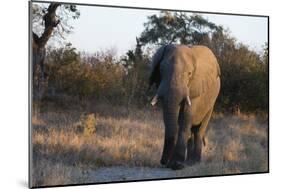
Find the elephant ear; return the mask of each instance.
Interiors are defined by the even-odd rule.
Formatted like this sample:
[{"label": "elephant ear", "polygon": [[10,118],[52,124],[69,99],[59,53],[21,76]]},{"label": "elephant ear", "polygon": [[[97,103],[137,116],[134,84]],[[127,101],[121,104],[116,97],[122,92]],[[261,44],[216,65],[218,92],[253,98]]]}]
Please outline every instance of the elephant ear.
[{"label": "elephant ear", "polygon": [[[202,51],[202,47],[197,47],[197,51],[193,50],[192,56],[194,68],[193,74],[190,83],[190,98],[192,99],[197,97],[210,90],[215,82],[216,82],[218,77],[220,77],[221,71],[220,73],[220,68],[218,64],[216,59],[213,54],[210,54],[211,51],[204,48]],[[208,63],[211,61],[213,64]],[[206,61],[206,59],[208,60],[210,61]]]},{"label": "elephant ear", "polygon": [[158,88],[159,85],[161,80],[160,68],[160,64],[161,62],[164,58],[166,50],[168,46],[169,45],[164,45],[158,49],[152,58],[151,69],[149,79],[149,89],[155,82]]},{"label": "elephant ear", "polygon": [[198,97],[205,92],[207,86],[209,86],[205,83],[209,81],[207,79],[205,82],[205,80],[199,77],[196,76],[196,74],[191,82],[190,87],[190,98],[193,99],[197,97]]},{"label": "elephant ear", "polygon": [[192,53],[192,58],[193,70],[192,77],[190,83],[190,88],[189,86],[190,92],[189,90],[190,98],[192,99],[197,97],[200,96],[203,91],[203,82],[201,78],[196,69],[197,69],[197,62],[195,57]]},{"label": "elephant ear", "polygon": [[194,74],[190,83],[190,98],[192,99],[198,97],[209,90],[211,88],[214,81],[214,78],[216,78],[219,76],[214,77],[212,71],[206,70],[202,71],[202,66],[197,65],[197,69],[195,70]]}]

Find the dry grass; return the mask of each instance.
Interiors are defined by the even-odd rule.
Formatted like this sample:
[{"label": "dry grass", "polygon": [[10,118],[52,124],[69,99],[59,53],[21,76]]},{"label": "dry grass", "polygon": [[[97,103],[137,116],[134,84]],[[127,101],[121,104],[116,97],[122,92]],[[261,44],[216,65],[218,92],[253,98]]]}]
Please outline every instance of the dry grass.
[{"label": "dry grass", "polygon": [[[81,183],[88,181],[86,170],[96,170],[102,167],[119,166],[160,168],[159,160],[162,152],[164,128],[161,112],[154,110],[138,110],[134,109],[129,111],[125,108],[119,107],[111,107],[103,105],[99,105],[91,109],[89,114],[79,110],[75,109],[64,111],[47,108],[42,112],[36,111],[32,117],[33,131],[32,135],[33,149],[33,186]],[[201,163],[185,169],[172,175],[173,176],[189,176],[227,174],[247,172],[263,172],[267,171],[268,167],[267,153],[268,149],[267,142],[267,131],[268,127],[267,122],[261,120],[257,120],[254,115],[227,116],[222,114],[216,114],[211,121],[206,139],[208,144],[204,147],[203,161]]]}]

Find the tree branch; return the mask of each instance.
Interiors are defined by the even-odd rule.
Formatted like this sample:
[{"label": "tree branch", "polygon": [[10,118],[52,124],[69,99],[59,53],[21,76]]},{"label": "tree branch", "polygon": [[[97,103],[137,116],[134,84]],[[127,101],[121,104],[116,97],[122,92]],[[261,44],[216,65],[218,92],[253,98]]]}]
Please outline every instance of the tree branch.
[{"label": "tree branch", "polygon": [[[56,3],[51,3],[48,8],[47,11],[47,12],[43,17],[43,18],[45,25],[44,31],[40,38],[37,41],[37,45],[40,47],[45,47],[45,46],[47,42],[51,36],[54,29],[58,25],[60,21],[56,19],[56,12],[57,8],[62,4]],[[34,36],[33,39],[35,39]]]},{"label": "tree branch", "polygon": [[32,31],[33,35],[32,38],[33,36],[33,42],[36,44],[40,43],[39,42],[39,38],[37,34],[33,32]]}]

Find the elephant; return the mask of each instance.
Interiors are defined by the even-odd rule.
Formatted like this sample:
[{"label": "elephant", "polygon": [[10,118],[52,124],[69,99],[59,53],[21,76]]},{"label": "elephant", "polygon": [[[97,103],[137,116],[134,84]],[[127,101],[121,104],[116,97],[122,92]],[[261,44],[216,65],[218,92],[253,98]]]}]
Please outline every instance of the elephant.
[{"label": "elephant", "polygon": [[165,130],[164,143],[162,155],[160,163],[165,166],[174,170],[182,169],[189,163],[193,164],[201,161],[202,145],[205,145],[205,136],[207,127],[213,111],[214,106],[220,90],[220,68],[216,58],[212,51],[207,47],[199,45],[190,47],[185,45],[179,45],[170,44],[161,46],[152,57],[151,70],[149,78],[149,90],[155,84],[157,89],[156,95],[152,98],[151,105],[155,105],[160,100],[162,105]]}]

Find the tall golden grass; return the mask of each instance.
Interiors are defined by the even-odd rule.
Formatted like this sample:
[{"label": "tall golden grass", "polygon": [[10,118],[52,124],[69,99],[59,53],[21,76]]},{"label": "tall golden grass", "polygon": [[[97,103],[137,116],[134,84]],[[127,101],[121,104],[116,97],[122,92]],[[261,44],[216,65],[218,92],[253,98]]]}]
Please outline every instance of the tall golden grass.
[{"label": "tall golden grass", "polygon": [[[88,114],[79,109],[70,109],[64,110],[60,109],[46,108],[42,111],[34,111],[32,118],[33,186],[71,184],[95,181],[87,176],[87,170],[98,170],[98,168],[119,166],[130,167],[147,167],[152,169],[161,167],[159,163],[163,146],[164,130],[161,111],[157,110],[132,108],[129,110],[123,107],[102,105],[97,105]],[[206,145],[203,152],[203,159],[201,163],[186,168],[175,175],[171,171],[171,176],[198,176],[241,173],[260,172],[266,172],[268,169],[268,140],[267,136],[268,128],[267,121],[262,119],[257,119],[255,115],[250,115],[240,114],[239,116],[219,114],[214,114],[208,129],[206,139]]]}]

